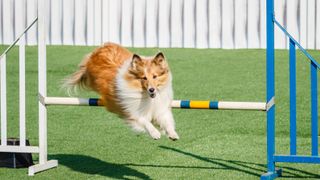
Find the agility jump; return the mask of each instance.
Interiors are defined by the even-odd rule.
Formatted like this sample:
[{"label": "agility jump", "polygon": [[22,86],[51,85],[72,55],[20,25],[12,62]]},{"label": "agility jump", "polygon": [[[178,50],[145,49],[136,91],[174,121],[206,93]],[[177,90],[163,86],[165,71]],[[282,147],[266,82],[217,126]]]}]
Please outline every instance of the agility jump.
[{"label": "agility jump", "polygon": [[[304,163],[320,164],[320,158],[318,152],[318,96],[317,73],[320,68],[319,64],[276,20],[274,16],[274,0],[267,0],[267,9],[266,13],[267,21],[267,46],[266,67],[267,71],[266,88],[267,96],[265,102],[241,102],[207,101],[192,101],[176,100],[172,102],[172,108],[199,109],[217,109],[240,110],[251,110],[266,111],[267,115],[267,173],[261,176],[261,179],[272,179],[281,176],[281,170],[276,169],[275,162]],[[46,47],[45,12],[45,1],[38,1],[38,16],[19,38],[1,55],[0,60],[1,80],[0,78],[1,92],[1,139],[0,152],[39,153],[39,164],[29,167],[29,175],[33,175],[38,172],[59,166],[57,160],[47,160],[47,105],[73,105],[100,106],[104,105],[98,99],[94,98],[87,99],[83,98],[47,97],[46,62]],[[275,72],[274,66],[275,64],[274,58],[274,25],[276,25],[286,34],[290,41],[290,64],[290,155],[276,155],[275,150]],[[38,24],[38,75],[39,97],[39,146],[26,146],[25,142],[26,138],[25,117],[25,68],[24,63],[25,43],[23,39],[20,39],[36,21]],[[296,46],[307,56],[310,61],[311,103],[311,138],[312,144],[311,155],[297,155],[296,150],[296,78],[295,64],[296,60],[295,55],[296,51]],[[20,126],[20,140],[21,144],[18,146],[13,146],[7,145],[7,136],[6,73],[6,55],[14,45],[19,42],[19,81],[20,85],[19,92],[19,104],[20,114],[19,118]]]},{"label": "agility jump", "polygon": [[[190,109],[205,109],[228,110],[249,110],[266,111],[270,105],[265,104],[267,103],[259,102],[238,102],[216,101],[209,101],[177,100],[173,100],[171,104],[172,109],[173,108]],[[94,98],[81,98],[61,97],[44,97],[40,98],[43,103],[43,104],[50,105],[61,105],[82,106],[104,106],[104,105],[100,99]]]}]

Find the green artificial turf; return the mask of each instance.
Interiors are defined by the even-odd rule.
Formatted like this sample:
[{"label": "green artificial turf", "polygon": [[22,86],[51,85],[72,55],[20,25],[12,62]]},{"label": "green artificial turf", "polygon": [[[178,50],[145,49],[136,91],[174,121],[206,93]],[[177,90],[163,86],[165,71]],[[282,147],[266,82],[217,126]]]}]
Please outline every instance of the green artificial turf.
[{"label": "green artificial turf", "polygon": [[[253,111],[177,110],[173,110],[177,129],[181,139],[175,142],[171,141],[164,136],[159,140],[155,141],[144,134],[135,134],[116,116],[99,107],[68,107],[48,106],[48,151],[49,159],[58,159],[59,167],[36,175],[31,179],[210,179],[258,179],[260,175],[266,172],[266,113]],[[173,86],[176,99],[239,101],[265,101],[266,92],[265,81],[266,77],[265,56],[265,50],[231,50],[209,49],[175,49],[161,49],[167,57],[173,74]],[[289,154],[289,102],[288,51],[279,49],[276,53],[276,154]],[[48,96],[68,96],[60,87],[62,79],[74,71],[84,55],[92,51],[95,47],[53,46],[47,46],[47,61]],[[309,63],[302,54],[298,51],[297,74],[297,104],[298,129],[297,134],[298,154],[309,155],[311,151],[310,139],[310,96]],[[27,47],[27,131],[27,135],[32,145],[37,145],[38,141],[37,108],[37,47]],[[8,85],[8,137],[18,137],[18,49],[14,48],[7,57]],[[284,179],[320,179],[320,165],[314,165],[278,163],[277,166],[282,168]],[[27,175],[27,169],[16,169],[0,168],[0,179],[30,179]],[[154,55],[158,49],[146,48],[132,49],[133,52],[145,55]],[[84,97],[98,97],[94,92],[81,92],[79,96]],[[320,51],[310,51],[315,58],[319,59]],[[0,46],[1,53],[6,46]],[[34,154],[35,161],[39,158]]]}]

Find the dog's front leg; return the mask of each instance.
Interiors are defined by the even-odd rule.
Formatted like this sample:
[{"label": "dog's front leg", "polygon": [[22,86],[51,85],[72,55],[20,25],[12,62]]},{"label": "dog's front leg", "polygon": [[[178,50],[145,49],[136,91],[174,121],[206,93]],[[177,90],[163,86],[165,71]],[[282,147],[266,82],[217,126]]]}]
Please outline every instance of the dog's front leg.
[{"label": "dog's front leg", "polygon": [[175,126],[174,119],[170,108],[166,112],[158,116],[157,119],[156,119],[161,128],[165,130],[166,132],[166,133],[171,140],[178,140],[179,138],[179,137],[175,130]]},{"label": "dog's front leg", "polygon": [[160,139],[161,135],[161,134],[153,125],[148,119],[144,118],[140,118],[138,119],[139,123],[140,124],[141,124],[153,139],[158,140],[156,139]]}]

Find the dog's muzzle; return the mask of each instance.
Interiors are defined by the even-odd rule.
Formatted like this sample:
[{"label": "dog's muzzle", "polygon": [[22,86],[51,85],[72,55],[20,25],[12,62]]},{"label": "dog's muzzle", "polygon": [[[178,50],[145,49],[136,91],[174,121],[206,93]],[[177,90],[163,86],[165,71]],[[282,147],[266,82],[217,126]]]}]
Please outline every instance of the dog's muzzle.
[{"label": "dog's muzzle", "polygon": [[150,97],[152,98],[156,97],[156,93],[154,88],[149,88],[148,91]]}]

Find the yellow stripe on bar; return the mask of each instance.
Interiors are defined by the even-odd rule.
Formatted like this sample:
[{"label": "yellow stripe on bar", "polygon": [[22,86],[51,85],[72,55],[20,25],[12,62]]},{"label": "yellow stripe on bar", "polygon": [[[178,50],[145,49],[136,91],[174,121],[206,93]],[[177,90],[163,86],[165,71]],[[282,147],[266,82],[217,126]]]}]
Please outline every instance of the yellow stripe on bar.
[{"label": "yellow stripe on bar", "polygon": [[209,109],[210,105],[210,101],[195,101],[191,100],[190,103],[190,108],[199,109]]}]

